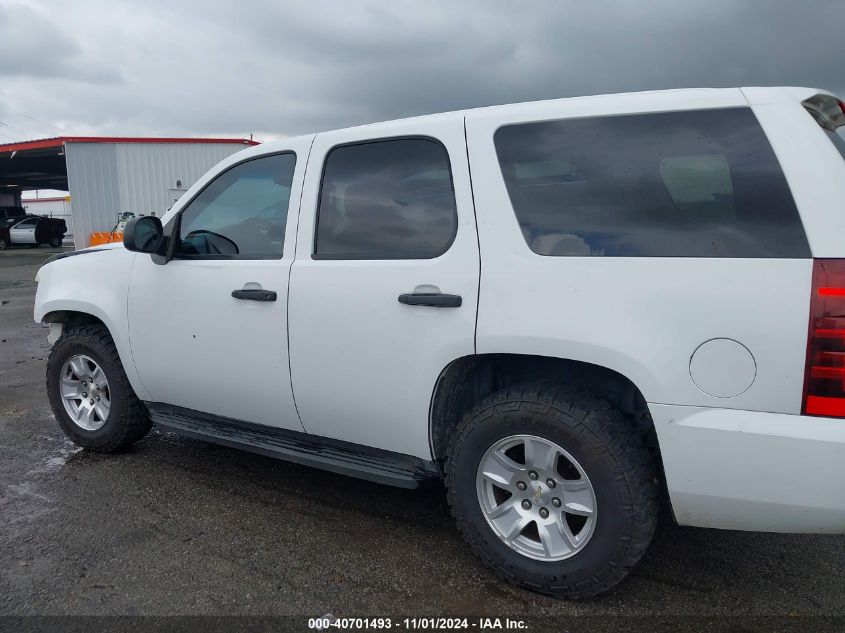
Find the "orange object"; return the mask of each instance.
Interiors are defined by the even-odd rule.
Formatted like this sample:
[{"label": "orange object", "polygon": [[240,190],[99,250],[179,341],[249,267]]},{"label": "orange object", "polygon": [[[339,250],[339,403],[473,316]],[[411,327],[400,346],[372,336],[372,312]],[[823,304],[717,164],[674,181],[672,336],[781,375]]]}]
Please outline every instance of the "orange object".
[{"label": "orange object", "polygon": [[123,236],[122,232],[94,232],[90,234],[89,241],[89,246],[95,246],[109,243],[120,242],[122,241]]}]

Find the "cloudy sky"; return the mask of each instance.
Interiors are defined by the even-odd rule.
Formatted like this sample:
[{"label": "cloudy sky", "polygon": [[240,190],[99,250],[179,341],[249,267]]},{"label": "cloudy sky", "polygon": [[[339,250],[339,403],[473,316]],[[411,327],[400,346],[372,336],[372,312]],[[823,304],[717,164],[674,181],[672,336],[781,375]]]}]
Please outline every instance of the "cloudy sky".
[{"label": "cloudy sky", "polygon": [[0,0],[0,143],[63,134],[121,135],[256,136],[259,140],[393,118],[484,105],[567,96],[676,87],[792,84],[823,87],[845,94],[845,2],[838,0],[656,0],[629,1],[455,0],[284,1],[278,0],[146,0],[134,2],[119,0]]}]

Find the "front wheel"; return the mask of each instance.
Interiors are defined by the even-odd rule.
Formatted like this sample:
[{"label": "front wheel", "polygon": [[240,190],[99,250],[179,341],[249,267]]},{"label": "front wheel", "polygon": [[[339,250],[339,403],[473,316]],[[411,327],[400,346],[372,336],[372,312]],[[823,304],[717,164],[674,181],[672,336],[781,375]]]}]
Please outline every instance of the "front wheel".
[{"label": "front wheel", "polygon": [[146,408],[137,397],[128,381],[113,341],[107,329],[101,325],[85,325],[66,330],[52,348],[47,365],[47,389],[51,407],[60,426],[71,441],[84,448],[104,452],[117,451],[143,438],[151,427]]},{"label": "front wheel", "polygon": [[640,438],[617,410],[588,392],[567,386],[540,383],[501,390],[480,402],[459,427],[445,463],[449,502],[460,531],[482,561],[511,583],[554,596],[581,598],[599,594],[618,584],[643,555],[654,532],[658,510],[656,469]]}]

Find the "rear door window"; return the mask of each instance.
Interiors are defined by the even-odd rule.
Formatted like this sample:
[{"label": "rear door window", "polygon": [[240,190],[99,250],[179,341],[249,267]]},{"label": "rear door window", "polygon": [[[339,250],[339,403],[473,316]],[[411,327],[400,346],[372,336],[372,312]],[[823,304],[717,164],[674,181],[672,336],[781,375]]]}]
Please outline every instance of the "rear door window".
[{"label": "rear door window", "polygon": [[528,246],[537,254],[553,256],[636,256],[810,258],[810,251],[791,192],[766,136],[749,108],[724,109],[569,119],[502,126],[495,134],[496,151],[511,203]]},{"label": "rear door window", "polygon": [[401,138],[340,146],[332,149],[326,158],[321,186],[314,254],[314,259],[430,259],[445,253],[455,238],[457,227],[457,211],[448,153],[441,143],[429,138]]}]

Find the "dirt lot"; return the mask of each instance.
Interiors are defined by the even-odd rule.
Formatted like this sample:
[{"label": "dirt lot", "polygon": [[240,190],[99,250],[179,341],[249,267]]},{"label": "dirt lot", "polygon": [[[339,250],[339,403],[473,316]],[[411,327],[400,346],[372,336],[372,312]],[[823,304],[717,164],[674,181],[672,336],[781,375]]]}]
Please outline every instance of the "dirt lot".
[{"label": "dirt lot", "polygon": [[[384,487],[154,431],[131,451],[107,457],[78,450],[65,440],[54,421],[45,396],[46,329],[32,322],[35,271],[48,254],[48,249],[0,252],[0,569],[0,615],[41,614],[217,614],[382,615],[386,614],[609,615],[749,614],[754,615],[845,614],[845,537],[754,534],[679,528],[664,520],[642,564],[622,586],[608,595],[586,602],[556,601],[503,584],[475,560],[454,530],[442,489],[412,492]],[[800,469],[800,455],[784,468]]]}]

